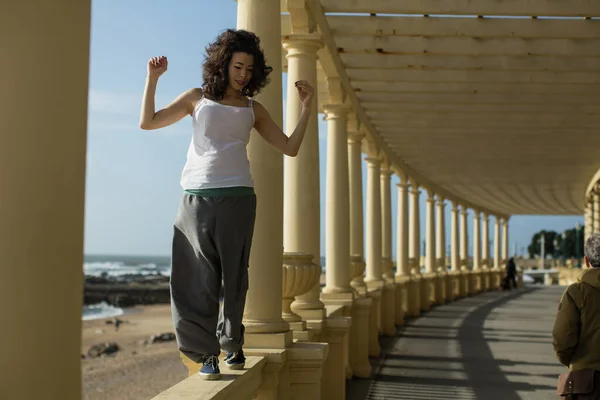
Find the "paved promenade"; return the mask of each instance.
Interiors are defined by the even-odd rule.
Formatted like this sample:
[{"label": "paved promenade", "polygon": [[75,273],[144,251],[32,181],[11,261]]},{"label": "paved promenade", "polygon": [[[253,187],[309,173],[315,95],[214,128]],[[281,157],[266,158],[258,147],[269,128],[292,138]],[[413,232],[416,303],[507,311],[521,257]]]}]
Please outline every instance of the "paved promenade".
[{"label": "paved promenade", "polygon": [[527,288],[507,293],[491,292],[434,308],[419,318],[411,320],[399,330],[396,338],[384,339],[382,357],[374,361],[374,380],[353,380],[349,382],[347,398],[351,400],[384,400],[407,399],[426,400],[475,399],[488,400],[549,399],[556,398],[556,381],[558,374],[567,370],[558,363],[553,353],[551,332],[556,309],[564,288],[554,287]]}]

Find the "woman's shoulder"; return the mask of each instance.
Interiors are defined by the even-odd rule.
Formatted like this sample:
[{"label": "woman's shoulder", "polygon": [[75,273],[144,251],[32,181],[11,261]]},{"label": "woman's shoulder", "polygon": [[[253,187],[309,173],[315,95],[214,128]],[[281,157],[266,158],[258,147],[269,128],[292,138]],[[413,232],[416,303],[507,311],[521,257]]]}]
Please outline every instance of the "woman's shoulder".
[{"label": "woman's shoulder", "polygon": [[203,97],[203,90],[200,88],[192,88],[188,90],[183,94],[183,95],[188,103],[189,103],[192,109],[196,109],[195,108],[199,102]]}]

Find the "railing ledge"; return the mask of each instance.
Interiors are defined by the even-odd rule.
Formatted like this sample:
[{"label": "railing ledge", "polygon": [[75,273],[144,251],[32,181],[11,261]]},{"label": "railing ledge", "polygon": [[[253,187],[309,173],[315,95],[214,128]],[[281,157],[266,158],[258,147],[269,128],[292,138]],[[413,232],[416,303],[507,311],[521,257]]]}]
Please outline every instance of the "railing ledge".
[{"label": "railing ledge", "polygon": [[247,356],[245,369],[241,370],[229,370],[224,366],[221,371],[222,376],[222,380],[211,381],[203,380],[201,376],[196,373],[158,395],[153,398],[153,400],[216,400],[239,399],[252,399],[262,381],[263,368],[266,362],[265,357],[253,356]]}]

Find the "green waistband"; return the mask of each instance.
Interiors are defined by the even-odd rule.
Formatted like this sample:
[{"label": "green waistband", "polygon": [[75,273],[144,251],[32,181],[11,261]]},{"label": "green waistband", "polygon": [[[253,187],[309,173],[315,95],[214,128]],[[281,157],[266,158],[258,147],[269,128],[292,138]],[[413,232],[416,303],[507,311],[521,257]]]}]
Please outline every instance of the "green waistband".
[{"label": "green waistband", "polygon": [[254,195],[255,193],[253,187],[238,186],[236,187],[215,188],[209,189],[186,189],[185,192],[192,195],[204,197],[226,197]]}]

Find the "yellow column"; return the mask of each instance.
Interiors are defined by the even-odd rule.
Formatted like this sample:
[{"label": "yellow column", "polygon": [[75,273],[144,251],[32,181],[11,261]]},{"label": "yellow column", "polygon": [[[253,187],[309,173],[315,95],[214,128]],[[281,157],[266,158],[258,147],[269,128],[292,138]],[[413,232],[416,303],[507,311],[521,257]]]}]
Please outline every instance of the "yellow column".
[{"label": "yellow column", "polygon": [[495,218],[494,241],[494,268],[500,268],[501,263],[500,252],[500,233],[501,221],[500,219],[497,215]]},{"label": "yellow column", "polygon": [[484,267],[488,267],[489,265],[490,252],[489,251],[489,217],[487,213],[483,213],[482,216],[482,263]]},{"label": "yellow column", "polygon": [[502,257],[505,263],[507,262],[509,257],[508,246],[509,237],[508,222],[508,218],[503,218],[502,220],[503,224],[502,245]]},{"label": "yellow column", "polygon": [[383,163],[380,173],[381,185],[382,219],[381,225],[382,227],[382,253],[381,268],[383,276],[387,281],[393,282],[394,280],[391,245],[392,247],[391,205],[391,176],[393,172],[391,170],[388,163]]},{"label": "yellow column", "polygon": [[339,301],[353,301],[353,292],[350,286],[350,274],[349,267],[350,263],[349,232],[349,179],[347,142],[348,138],[347,131],[347,120],[348,110],[344,105],[324,105],[328,125],[327,132],[327,173],[326,178],[327,182],[326,199],[326,284],[322,294],[322,299],[334,301],[339,304]]},{"label": "yellow column", "polygon": [[[81,316],[83,285],[83,238],[90,25],[90,1],[79,2],[34,0],[26,2],[8,2],[3,4],[0,19],[2,23],[2,77],[0,105],[0,253],[2,258],[0,270],[0,312],[3,323],[0,330],[1,378],[1,397],[7,399],[80,399]],[[33,108],[32,95],[38,100]]]},{"label": "yellow column", "polygon": [[395,294],[396,287],[394,279],[393,269],[393,265],[391,257],[392,232],[391,221],[391,192],[390,183],[392,172],[389,167],[389,163],[384,162],[380,171],[381,188],[380,186],[381,196],[381,205],[382,209],[381,218],[382,236],[381,234],[382,244],[382,252],[381,265],[382,275],[384,279],[384,287],[382,301],[382,330],[385,335],[390,336],[394,336],[396,332],[395,323],[395,305],[396,301]]},{"label": "yellow column", "polygon": [[[289,331],[289,324],[282,319],[281,290],[272,290],[282,287],[283,212],[283,156],[253,131],[248,148],[248,153],[257,196],[257,209],[253,243],[249,265],[249,288],[244,315],[244,324],[246,328],[246,343],[252,348],[252,341],[249,334],[259,333],[281,333]],[[268,110],[275,124],[282,125],[282,88],[281,43],[280,0],[238,0],[237,28],[252,31],[258,35],[267,60],[271,60],[273,71],[270,76],[271,81],[256,98]]]},{"label": "yellow column", "polygon": [[593,197],[594,204],[593,215],[594,233],[600,232],[600,194],[596,193],[594,193],[592,199]]},{"label": "yellow column", "polygon": [[436,261],[438,277],[437,278],[437,295],[439,303],[444,303],[448,295],[449,289],[447,282],[446,242],[445,219],[445,203],[443,197],[438,197],[436,205],[437,206],[436,229]]},{"label": "yellow column", "polygon": [[481,269],[481,226],[480,211],[474,209],[474,213],[473,242],[473,283],[474,291],[477,293],[482,290]]},{"label": "yellow column", "polygon": [[[249,264],[249,288],[243,322],[246,328],[245,335],[245,352],[249,355],[266,355],[268,362],[258,394],[258,398],[272,400],[289,398],[289,376],[288,349],[293,343],[293,336],[288,323],[282,319],[283,235],[283,156],[253,130],[248,147],[248,155],[257,197],[257,208],[252,249]],[[281,127],[283,118],[282,101],[282,83],[281,4],[280,0],[238,0],[237,28],[254,32],[260,37],[263,50],[273,69],[269,83],[256,98],[268,110],[274,122]]]},{"label": "yellow column", "polygon": [[437,216],[436,223],[437,227],[436,232],[437,236],[436,245],[436,257],[438,261],[439,266],[442,266],[445,270],[446,266],[446,247],[445,216],[445,203],[443,197],[438,197],[438,200],[436,204],[437,208]]},{"label": "yellow column", "polygon": [[366,286],[364,282],[364,271],[365,267],[364,254],[363,194],[362,171],[361,146],[364,133],[357,131],[350,131],[348,141],[349,166],[350,208],[350,246],[351,262],[352,266],[351,271],[351,286],[361,295],[366,295]]},{"label": "yellow column", "polygon": [[459,221],[460,207],[457,202],[453,202],[451,224],[451,265],[452,271],[456,271],[460,270],[461,261],[461,256],[459,250],[459,238],[460,240],[459,231]]},{"label": "yellow column", "polygon": [[366,268],[367,268],[365,281],[369,290],[374,289],[382,289],[383,283],[381,268],[381,204],[380,181],[380,170],[381,160],[375,156],[366,158],[368,166],[367,199],[367,221]]},{"label": "yellow column", "polygon": [[471,276],[471,269],[469,264],[468,237],[468,224],[467,219],[468,215],[468,211],[466,207],[462,205],[462,210],[460,214],[460,230],[461,238],[460,243],[461,265],[461,296],[466,296],[473,292]]},{"label": "yellow column", "polygon": [[421,304],[422,293],[422,282],[424,282],[421,275],[420,234],[420,209],[419,202],[420,192],[418,183],[415,181],[411,181],[411,186],[410,195],[411,199],[409,209],[410,218],[409,223],[409,260],[413,282],[412,286],[414,289],[415,308],[414,313],[410,316],[418,316],[421,310],[425,310],[427,303]]},{"label": "yellow column", "polygon": [[409,186],[407,182],[406,175],[401,175],[401,182],[397,186],[398,190],[397,233],[397,267],[395,279],[398,284],[402,285],[402,290],[396,290],[396,325],[402,325],[405,315],[414,315],[417,311],[413,310],[416,304],[413,298],[414,294],[414,287],[412,287],[408,251],[408,190]]},{"label": "yellow column", "polygon": [[464,296],[464,286],[462,286],[462,279],[460,269],[461,263],[460,259],[461,259],[459,251],[460,238],[459,233],[459,216],[460,210],[459,205],[455,200],[452,204],[451,221],[451,267],[452,285],[451,294],[450,292],[451,299],[458,297]]},{"label": "yellow column", "polygon": [[421,265],[420,242],[420,219],[419,200],[420,194],[419,185],[414,181],[411,185],[411,189],[410,193],[411,197],[410,208],[410,221],[409,228],[410,232],[409,241],[409,258],[412,268],[416,268],[419,273]]},{"label": "yellow column", "polygon": [[487,271],[490,265],[489,237],[489,217],[487,213],[482,213],[482,259],[481,266],[483,270],[482,275],[482,290],[487,290],[489,287],[489,272]]},{"label": "yellow column", "polygon": [[500,283],[503,275],[500,266],[501,262],[500,255],[500,221],[498,216],[496,214],[495,218],[494,231],[494,260],[493,264],[494,274],[493,273],[494,279],[494,284],[493,288],[496,289],[500,287]]},{"label": "yellow column", "polygon": [[[428,297],[426,298],[422,295],[422,301],[428,300],[430,305],[436,304],[438,300],[436,294],[436,263],[435,254],[436,250],[435,245],[435,194],[431,189],[427,189],[428,197],[426,201],[426,254],[425,263],[426,273],[424,278],[427,282]],[[426,306],[425,309],[430,307]]]},{"label": "yellow column", "polygon": [[593,214],[592,203],[589,198],[588,200],[587,198],[584,211],[585,234],[584,232],[585,238],[586,240],[593,232]]},{"label": "yellow column", "polygon": [[[320,265],[320,207],[318,117],[317,112],[313,112],[310,117],[303,142],[297,157],[285,157],[284,204],[284,251],[307,253],[313,255],[313,262]],[[299,80],[305,80],[313,84],[317,83],[317,52],[323,44],[319,34],[291,34],[282,43],[287,52],[288,65],[286,125],[286,132],[292,132],[301,116],[302,104],[296,93],[295,82]],[[321,284],[317,283],[308,293],[296,297],[296,301],[292,305],[292,310],[304,319],[321,319],[325,317],[324,304],[319,300]],[[315,94],[313,106],[316,110],[317,94]]]},{"label": "yellow column", "polygon": [[474,223],[473,230],[473,269],[478,271],[481,267],[481,224],[480,213],[478,210],[474,210],[474,215],[473,219]]},{"label": "yellow column", "polygon": [[381,204],[380,181],[380,170],[381,160],[377,157],[366,157],[368,168],[367,192],[366,261],[366,275],[365,280],[372,302],[372,311],[370,325],[371,330],[369,336],[369,353],[372,357],[380,352],[378,337],[378,333],[381,329],[381,300],[384,283],[381,271]]},{"label": "yellow column", "polygon": [[462,265],[467,269],[469,269],[469,264],[468,235],[468,221],[467,223],[468,211],[464,205],[460,214],[461,215],[460,224],[460,232],[461,236],[460,247],[460,252],[462,261]]}]

